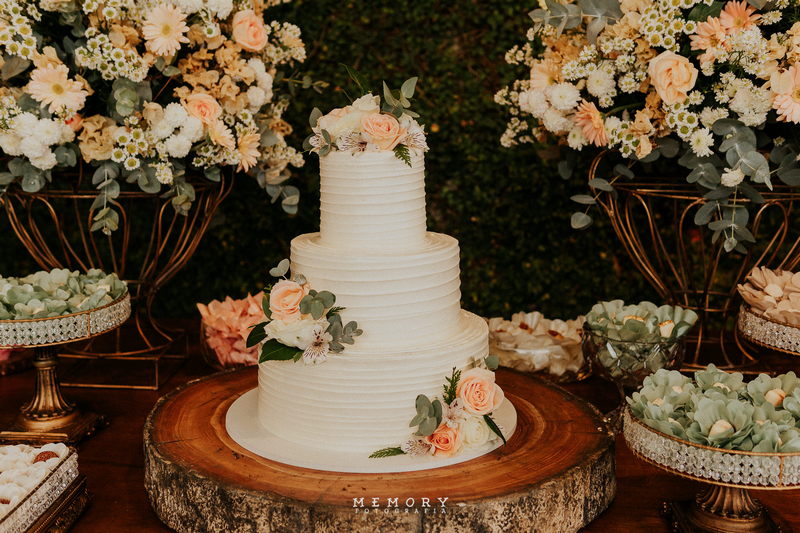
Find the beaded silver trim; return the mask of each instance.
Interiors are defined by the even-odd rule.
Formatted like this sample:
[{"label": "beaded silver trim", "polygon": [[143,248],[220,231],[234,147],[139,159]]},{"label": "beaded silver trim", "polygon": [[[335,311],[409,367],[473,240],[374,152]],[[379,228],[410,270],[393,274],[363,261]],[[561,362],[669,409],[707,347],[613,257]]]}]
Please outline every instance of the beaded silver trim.
[{"label": "beaded silver trim", "polygon": [[758,315],[743,305],[738,316],[738,329],[747,338],[764,345],[800,355],[800,328],[778,323]]},{"label": "beaded silver trim", "polygon": [[122,324],[130,315],[131,309],[130,296],[127,294],[106,306],[78,313],[57,317],[42,319],[0,321],[0,347],[31,347],[55,344],[79,340],[96,335],[115,328]]},{"label": "beaded silver trim", "polygon": [[78,476],[78,458],[75,451],[71,450],[68,454],[38,486],[0,521],[0,530],[4,533],[23,533],[48,509]]},{"label": "beaded silver trim", "polygon": [[758,454],[734,453],[721,449],[710,449],[671,439],[633,419],[630,411],[626,409],[624,415],[624,435],[629,447],[637,454],[676,473],[710,482],[749,487],[783,487],[800,486],[800,454]]}]

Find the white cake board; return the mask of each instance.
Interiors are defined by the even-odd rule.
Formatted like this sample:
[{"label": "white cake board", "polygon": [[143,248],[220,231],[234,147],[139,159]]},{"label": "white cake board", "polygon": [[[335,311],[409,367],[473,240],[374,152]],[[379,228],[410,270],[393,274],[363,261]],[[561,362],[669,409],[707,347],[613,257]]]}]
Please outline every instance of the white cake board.
[{"label": "white cake board", "polygon": [[[261,426],[257,419],[257,387],[245,393],[232,403],[226,415],[226,429],[231,438],[238,444],[249,451],[268,459],[293,466],[327,471],[349,473],[366,473],[370,474],[417,471],[438,468],[467,461],[486,454],[498,448],[500,444],[494,443],[479,448],[469,449],[465,448],[459,455],[452,457],[415,457],[404,455],[371,459],[364,453],[347,453],[300,445],[280,438]],[[513,435],[517,424],[517,413],[510,401],[505,401],[493,415],[498,425],[502,427],[507,440]]]}]

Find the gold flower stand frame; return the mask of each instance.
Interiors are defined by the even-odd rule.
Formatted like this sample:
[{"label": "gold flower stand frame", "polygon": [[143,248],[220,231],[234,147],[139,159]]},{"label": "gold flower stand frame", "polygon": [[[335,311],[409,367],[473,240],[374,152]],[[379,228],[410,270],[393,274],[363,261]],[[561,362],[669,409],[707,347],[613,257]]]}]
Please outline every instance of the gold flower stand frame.
[{"label": "gold flower stand frame", "polygon": [[22,442],[40,444],[51,442],[62,442],[75,443],[91,435],[105,421],[102,415],[82,410],[64,398],[56,370],[58,362],[58,347],[68,343],[86,340],[116,329],[129,318],[131,311],[130,295],[126,292],[123,296],[104,306],[82,312],[50,318],[0,321],[0,347],[25,347],[34,349],[35,389],[33,398],[22,406],[17,417],[0,431],[0,442],[15,443]]},{"label": "gold flower stand frame", "polygon": [[90,229],[98,208],[91,208],[98,192],[85,184],[92,179],[82,164],[73,175],[76,187],[64,189],[47,188],[31,194],[13,186],[0,198],[12,229],[41,269],[67,268],[85,271],[94,268],[114,273],[128,282],[133,305],[130,320],[116,331],[88,338],[66,347],[58,354],[70,363],[64,386],[157,390],[165,380],[187,357],[188,345],[186,331],[171,327],[153,316],[153,307],[158,291],[179,273],[195,253],[219,206],[232,190],[234,175],[222,175],[218,184],[201,177],[193,180],[195,200],[185,216],[174,210],[171,198],[136,190],[123,190],[111,204],[119,214],[119,228],[109,236]]},{"label": "gold flower stand frame", "polygon": [[707,202],[699,188],[682,177],[644,179],[634,181],[610,178],[611,171],[601,166],[608,152],[601,152],[591,164],[588,175],[590,181],[595,178],[608,178],[614,189],[610,192],[594,189],[597,204],[606,215],[624,250],[636,267],[664,302],[696,310],[700,319],[688,338],[685,366],[692,369],[701,368],[712,362],[725,369],[743,369],[757,362],[757,354],[740,343],[735,325],[739,299],[736,287],[755,265],[792,270],[800,266],[800,226],[796,222],[796,207],[800,205],[800,193],[786,186],[776,185],[773,190],[759,189],[765,203],[755,206],[745,198],[739,198],[739,202],[750,209],[750,228],[758,243],[748,247],[746,254],[724,252],[722,238],[713,241],[708,228],[694,224],[695,213]]},{"label": "gold flower stand frame", "polygon": [[664,503],[664,511],[674,531],[682,533],[766,533],[789,532],[777,517],[771,516],[761,503],[750,496],[748,490],[781,490],[800,489],[800,453],[778,453],[748,452],[709,447],[664,434],[645,425],[626,408],[624,415],[624,437],[635,456],[667,472],[710,485],[689,501]]}]

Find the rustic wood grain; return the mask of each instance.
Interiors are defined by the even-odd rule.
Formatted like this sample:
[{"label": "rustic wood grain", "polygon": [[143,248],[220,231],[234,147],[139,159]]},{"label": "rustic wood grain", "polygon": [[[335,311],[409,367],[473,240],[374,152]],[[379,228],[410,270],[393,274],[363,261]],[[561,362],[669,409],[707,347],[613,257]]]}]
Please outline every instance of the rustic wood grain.
[{"label": "rustic wood grain", "polygon": [[[613,441],[605,431],[595,409],[563,390],[514,372],[500,371],[497,379],[518,411],[518,429],[507,445],[492,453],[462,464],[420,472],[384,474],[344,474],[292,467],[259,457],[235,444],[224,430],[224,417],[230,403],[257,384],[254,368],[205,378],[178,390],[159,401],[144,426],[145,484],[155,511],[168,526],[180,532],[309,531],[399,531],[452,532],[577,531],[607,508],[616,491]],[[353,499],[364,497],[366,506],[376,496],[384,507],[387,498],[399,498],[400,511],[367,513],[353,508]],[[445,510],[420,507],[423,496],[436,503],[438,497],[448,498]],[[416,505],[407,513],[403,502],[412,497]]]}]

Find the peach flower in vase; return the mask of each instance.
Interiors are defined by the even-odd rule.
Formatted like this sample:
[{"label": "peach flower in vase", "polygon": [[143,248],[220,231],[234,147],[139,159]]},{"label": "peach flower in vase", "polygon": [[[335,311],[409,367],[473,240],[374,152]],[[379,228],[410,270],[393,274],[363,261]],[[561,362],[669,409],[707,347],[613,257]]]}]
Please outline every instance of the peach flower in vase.
[{"label": "peach flower in vase", "polygon": [[451,457],[459,452],[463,443],[463,438],[459,427],[451,427],[442,422],[432,434],[426,437],[426,441],[434,447],[434,455],[438,457]]},{"label": "peach flower in vase", "polygon": [[755,7],[749,5],[743,0],[741,1],[728,1],[719,16],[719,21],[728,33],[747,29],[757,24],[762,15],[755,13]]},{"label": "peach flower in vase", "polygon": [[248,9],[237,12],[234,16],[232,24],[232,36],[234,41],[244,49],[253,52],[257,52],[261,50],[267,45],[268,33],[263,21],[253,10]]},{"label": "peach flower in vase", "polygon": [[771,89],[774,94],[773,101],[773,108],[778,112],[778,120],[795,123],[800,123],[800,64],[796,63],[783,72],[778,72],[772,75],[770,82]]},{"label": "peach flower in vase", "polygon": [[585,138],[596,146],[604,146],[608,144],[608,139],[602,115],[593,103],[583,101],[578,107],[574,117],[576,125],[580,127]]},{"label": "peach flower in vase", "polygon": [[31,80],[25,89],[34,99],[47,106],[51,112],[66,109],[75,112],[83,107],[88,93],[80,82],[69,79],[69,70],[67,66],[60,64],[58,65],[48,65],[35,69],[31,74]]},{"label": "peach flower in vase", "polygon": [[490,414],[500,407],[504,400],[504,394],[502,390],[495,382],[495,373],[484,368],[473,368],[462,373],[456,389],[456,396],[461,400],[464,410],[474,415],[481,416]]},{"label": "peach flower in vase", "polygon": [[142,33],[146,41],[146,48],[158,56],[171,56],[179,50],[182,43],[188,43],[189,39],[184,35],[189,29],[185,22],[186,16],[180,9],[171,5],[158,5],[149,14],[142,27]]},{"label": "peach flower in vase", "polygon": [[204,124],[208,125],[216,122],[222,113],[222,108],[215,98],[208,94],[204,93],[195,93],[188,96],[185,100],[184,107],[189,115],[198,119]]},{"label": "peach flower in vase", "polygon": [[688,92],[694,88],[698,75],[698,71],[688,58],[670,51],[666,51],[651,59],[648,68],[648,74],[657,93],[666,105],[672,105],[684,102],[688,96]]},{"label": "peach flower in vase", "polygon": [[260,293],[254,296],[248,295],[245,299],[235,300],[228,297],[222,302],[215,300],[206,305],[202,304],[196,304],[201,315],[204,340],[206,344],[214,353],[217,361],[208,361],[215,366],[230,367],[256,364],[258,359],[258,345],[247,349],[246,340],[252,326],[263,320],[263,311],[260,303],[264,294]]},{"label": "peach flower in vase", "polygon": [[399,121],[393,115],[382,113],[376,113],[364,115],[361,121],[362,130],[367,140],[373,144],[380,150],[393,150],[398,145],[405,134],[406,130],[400,126]]}]

